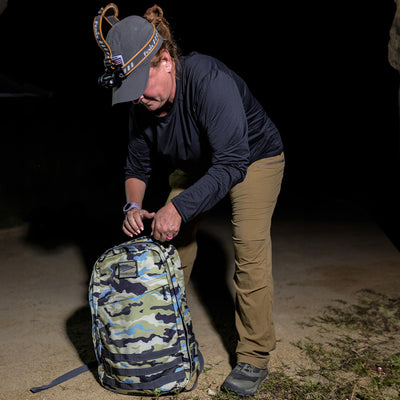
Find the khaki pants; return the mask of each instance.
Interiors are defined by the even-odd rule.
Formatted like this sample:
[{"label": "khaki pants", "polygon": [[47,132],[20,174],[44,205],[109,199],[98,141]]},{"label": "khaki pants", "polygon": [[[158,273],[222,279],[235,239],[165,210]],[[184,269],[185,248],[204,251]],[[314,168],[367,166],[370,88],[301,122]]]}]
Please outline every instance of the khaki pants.
[{"label": "khaki pants", "polygon": [[[272,263],[270,229],[272,216],[280,190],[285,161],[283,153],[278,156],[258,160],[249,166],[245,180],[232,188],[230,192],[230,197],[232,205],[232,214],[233,242],[235,254],[235,274],[234,281],[236,292],[236,307],[235,318],[239,339],[236,352],[238,362],[246,362],[264,370],[267,366],[270,352],[275,348],[275,332],[272,318],[273,292]],[[201,217],[184,226],[174,243],[178,250],[184,270],[186,283],[188,282],[197,252],[196,234]],[[167,202],[186,188],[182,173],[177,171],[170,176],[171,192]]]}]

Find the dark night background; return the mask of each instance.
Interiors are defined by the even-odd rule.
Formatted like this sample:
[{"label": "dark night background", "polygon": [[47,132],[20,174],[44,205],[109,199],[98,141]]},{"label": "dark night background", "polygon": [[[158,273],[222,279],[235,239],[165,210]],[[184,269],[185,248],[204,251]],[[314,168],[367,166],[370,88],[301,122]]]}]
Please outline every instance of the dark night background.
[{"label": "dark night background", "polygon": [[[379,223],[395,244],[399,245],[399,178],[398,73],[388,64],[387,47],[395,6],[393,1],[365,2],[340,0],[335,3],[275,1],[245,2],[210,1],[194,2],[156,1],[163,9],[183,53],[197,51],[216,56],[242,76],[280,130],[284,141],[287,164],[285,179],[276,216],[283,218],[367,218]],[[32,236],[50,241],[69,240],[81,235],[119,231],[122,220],[121,209],[124,203],[123,170],[127,139],[127,109],[124,105],[111,108],[111,93],[97,86],[97,78],[103,71],[103,53],[97,46],[92,33],[92,21],[99,8],[108,2],[92,1],[75,3],[11,1],[0,18],[1,50],[0,83],[1,103],[0,138],[1,195],[0,210],[1,226],[9,226],[26,219],[31,222]],[[117,2],[121,18],[133,14],[141,15],[154,1],[122,1]]]}]

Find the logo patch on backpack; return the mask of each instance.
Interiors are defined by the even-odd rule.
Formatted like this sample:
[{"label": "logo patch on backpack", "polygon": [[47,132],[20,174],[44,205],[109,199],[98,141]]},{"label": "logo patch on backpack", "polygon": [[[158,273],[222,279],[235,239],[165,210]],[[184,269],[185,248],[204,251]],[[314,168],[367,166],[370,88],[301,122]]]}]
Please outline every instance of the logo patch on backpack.
[{"label": "logo patch on backpack", "polygon": [[122,263],[118,264],[116,271],[116,276],[119,278],[138,278],[137,262],[135,260],[129,262],[129,261]]}]

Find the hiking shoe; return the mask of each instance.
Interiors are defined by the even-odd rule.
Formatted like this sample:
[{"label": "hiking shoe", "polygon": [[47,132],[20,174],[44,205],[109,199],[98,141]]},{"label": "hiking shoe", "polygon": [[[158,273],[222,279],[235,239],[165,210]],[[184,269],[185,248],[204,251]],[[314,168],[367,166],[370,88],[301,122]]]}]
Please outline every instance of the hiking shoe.
[{"label": "hiking shoe", "polygon": [[248,396],[256,394],[260,385],[268,375],[268,369],[260,369],[256,367],[246,363],[238,363],[222,384],[222,388],[228,391],[233,392],[242,396]]}]

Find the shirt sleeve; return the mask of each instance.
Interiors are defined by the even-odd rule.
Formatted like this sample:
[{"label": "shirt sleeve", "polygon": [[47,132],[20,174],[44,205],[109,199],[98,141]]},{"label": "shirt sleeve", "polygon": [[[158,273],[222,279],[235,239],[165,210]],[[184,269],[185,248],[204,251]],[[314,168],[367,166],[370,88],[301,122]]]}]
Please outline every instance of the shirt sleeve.
[{"label": "shirt sleeve", "polygon": [[207,211],[224,198],[232,187],[244,179],[249,162],[249,153],[247,120],[240,93],[233,79],[223,71],[217,70],[212,72],[200,82],[196,91],[195,110],[200,128],[201,135],[206,135],[206,141],[209,146],[207,150],[211,152],[211,165],[205,174],[195,183],[176,197],[172,201],[185,222],[189,221],[201,213]]},{"label": "shirt sleeve", "polygon": [[137,125],[136,120],[133,115],[133,110],[131,110],[129,120],[129,141],[125,169],[125,179],[134,178],[140,179],[147,184],[151,175],[152,170],[151,157],[151,147],[141,129]]}]

